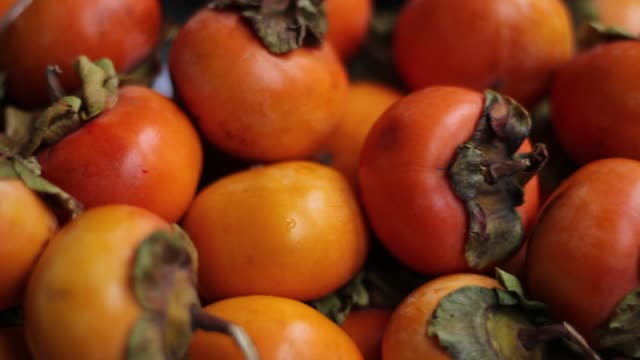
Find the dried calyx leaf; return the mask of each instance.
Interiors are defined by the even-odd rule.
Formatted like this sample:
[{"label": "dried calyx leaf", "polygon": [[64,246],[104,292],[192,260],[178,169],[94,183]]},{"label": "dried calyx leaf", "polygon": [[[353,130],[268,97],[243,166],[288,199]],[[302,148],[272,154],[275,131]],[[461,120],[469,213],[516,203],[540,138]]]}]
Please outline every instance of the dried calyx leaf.
[{"label": "dried calyx leaf", "polygon": [[578,37],[578,41],[580,49],[586,49],[594,47],[598,45],[618,41],[638,40],[638,37],[621,28],[613,26],[605,26],[596,22],[590,22],[580,27]]},{"label": "dried calyx leaf", "polygon": [[245,355],[246,359],[255,360],[259,359],[256,349],[246,332],[236,325],[204,312],[201,308],[196,288],[197,254],[187,234],[175,225],[173,231],[160,230],[153,233],[143,241],[136,251],[132,273],[133,291],[142,309],[142,314],[131,330],[127,350],[127,359],[143,360],[160,359],[180,359],[185,355],[195,330],[200,329],[224,333],[232,336]]},{"label": "dried calyx leaf", "polygon": [[524,186],[547,163],[548,155],[545,144],[535,144],[533,152],[515,154],[530,132],[531,120],[526,110],[511,99],[489,90],[485,94],[485,108],[475,132],[470,139],[458,147],[455,159],[448,171],[449,180],[455,192],[465,205],[469,221],[465,252],[465,256],[470,267],[477,270],[486,268],[514,254],[521,247],[523,236],[523,226],[519,215],[515,209],[524,202]]},{"label": "dried calyx leaf", "polygon": [[337,291],[324,297],[324,298],[310,302],[311,307],[312,306],[335,322],[340,325],[345,321],[347,316],[354,307],[365,307],[369,305],[369,295],[364,283],[365,277],[365,272],[360,272],[354,277],[347,284]]},{"label": "dried calyx leaf", "polygon": [[510,360],[585,358],[595,360],[600,359],[596,353],[590,349],[585,340],[568,324],[550,324],[544,304],[526,299],[519,281],[513,276],[498,269],[497,278],[504,289],[492,289],[476,286],[466,286],[450,293],[440,301],[429,322],[429,336],[435,336],[443,348],[455,359],[481,359]]},{"label": "dried calyx leaf", "polygon": [[322,41],[327,30],[327,25],[323,3],[323,0],[214,0],[209,3],[208,8],[216,10],[234,10],[239,12],[243,18],[249,22],[258,36],[269,51],[275,54],[284,54],[301,47],[319,45]]},{"label": "dried calyx leaf", "polygon": [[640,287],[625,296],[615,309],[608,323],[601,332],[599,339],[599,344],[602,349],[635,359],[640,357]]}]

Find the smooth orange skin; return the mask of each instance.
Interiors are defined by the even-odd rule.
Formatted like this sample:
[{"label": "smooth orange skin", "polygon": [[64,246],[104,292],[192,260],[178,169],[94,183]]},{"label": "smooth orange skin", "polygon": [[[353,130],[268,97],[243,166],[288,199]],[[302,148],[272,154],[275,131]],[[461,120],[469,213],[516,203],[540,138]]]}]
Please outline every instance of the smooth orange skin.
[{"label": "smooth orange skin", "polygon": [[619,27],[636,35],[640,35],[640,0],[618,0],[614,1],[606,0],[591,0],[591,1],[597,12],[599,17],[598,21],[607,26],[614,26]]},{"label": "smooth orange skin", "polygon": [[345,105],[348,83],[344,67],[328,42],[319,47],[297,49],[285,55],[277,56],[270,53],[262,44],[243,20],[236,13],[206,10],[198,12],[185,24],[174,42],[170,56],[170,71],[177,91],[189,110],[194,116],[206,139],[234,156],[251,160],[268,161],[305,158],[314,154],[323,144],[338,121]]},{"label": "smooth orange skin", "polygon": [[578,55],[558,71],[554,80],[551,93],[552,127],[557,140],[572,158],[581,163],[609,157],[622,157],[640,159],[640,149],[637,145],[640,140],[640,104],[637,100],[637,94],[640,90],[640,70],[637,65],[640,61],[640,41],[622,41],[599,46]]},{"label": "smooth orange skin", "polygon": [[546,203],[542,211],[528,249],[528,284],[532,297],[548,304],[556,318],[568,321],[584,335],[597,342],[596,327],[603,325],[621,299],[640,285],[640,238],[636,235],[640,229],[640,206],[637,201],[640,188],[640,162],[628,159],[610,158],[589,163],[565,180]]},{"label": "smooth orange skin", "polygon": [[544,93],[549,83],[552,73],[557,67],[570,59],[574,52],[572,24],[569,13],[561,0],[497,0],[479,1],[457,0],[414,0],[408,2],[399,15],[394,33],[393,49],[396,66],[407,85],[414,89],[437,85],[455,85],[480,90],[493,87],[504,94],[512,97],[525,106],[533,105]]},{"label": "smooth orange skin", "polygon": [[233,174],[214,182],[197,195],[185,217],[184,226],[198,251],[200,260],[199,275],[200,295],[209,301],[243,295],[271,295],[288,297],[303,301],[320,298],[342,286],[359,270],[365,259],[368,248],[368,241],[363,218],[353,191],[344,177],[331,168],[311,162],[293,161],[256,168]]},{"label": "smooth orange skin", "polygon": [[326,34],[326,39],[333,44],[335,49],[343,59],[348,59],[358,51],[365,39],[373,13],[373,5],[372,0],[325,0],[325,7],[328,25],[328,30]]},{"label": "smooth orange skin", "polygon": [[22,302],[23,293],[30,273],[47,242],[57,229],[57,222],[55,217],[40,198],[29,189],[19,180],[0,179],[0,310],[15,306]]},{"label": "smooth orange skin", "polygon": [[345,321],[342,325],[343,330],[351,337],[360,350],[363,355],[365,360],[381,360],[382,352],[382,338],[392,313],[392,311],[387,309],[375,309],[372,308],[353,311],[346,317]]},{"label": "smooth orange skin", "polygon": [[117,105],[112,109],[103,113],[53,146],[42,151],[38,156],[42,168],[43,176],[74,196],[88,208],[108,204],[122,203],[146,208],[172,223],[181,218],[195,195],[203,160],[202,147],[197,132],[186,116],[174,103],[150,89],[136,86],[128,86],[121,89]]},{"label": "smooth orange skin", "polygon": [[7,73],[7,94],[11,102],[23,107],[39,107],[48,105],[50,99],[44,73],[47,65],[57,65],[62,69],[61,83],[68,92],[81,87],[72,65],[78,56],[85,55],[92,59],[107,57],[111,59],[118,71],[127,71],[150,54],[160,37],[162,16],[160,0],[100,0],[88,1],[66,0],[39,0],[32,2],[8,28],[0,36],[0,70]]},{"label": "smooth orange skin", "polygon": [[443,298],[450,293],[464,286],[476,286],[490,288],[502,288],[494,279],[482,275],[466,274],[454,274],[440,277],[426,283],[411,293],[394,311],[390,319],[383,337],[382,354],[382,360],[417,360],[421,359],[438,360],[449,360],[453,359],[439,343],[436,337],[428,336],[429,323],[433,313]]},{"label": "smooth orange skin", "polygon": [[[467,231],[467,214],[463,204],[451,188],[446,171],[454,158],[457,146],[470,138],[476,127],[484,107],[484,94],[475,91],[454,87],[432,87],[412,93],[394,104],[376,121],[365,142],[360,160],[359,173],[360,194],[370,221],[376,233],[390,252],[408,266],[423,274],[436,275],[469,270],[464,254]],[[535,180],[525,186],[525,198],[533,199],[532,204],[518,208],[525,222],[535,214],[538,188]]]},{"label": "smooth orange skin", "polygon": [[325,152],[329,156],[331,165],[345,175],[352,185],[357,188],[357,171],[361,149],[369,131],[373,124],[391,105],[403,96],[400,92],[384,85],[371,82],[360,82],[351,84],[348,97],[349,102],[345,112],[329,139]]},{"label": "smooth orange skin", "polygon": [[7,11],[11,8],[16,1],[17,0],[0,0],[0,17],[3,17]]},{"label": "smooth orange skin", "polygon": [[0,328],[0,360],[28,360],[33,359],[27,346],[23,327],[11,327],[9,328]]},{"label": "smooth orange skin", "polygon": [[36,359],[121,359],[125,351],[129,333],[134,323],[142,313],[131,287],[131,265],[138,245],[155,230],[170,229],[169,224],[150,212],[139,208],[123,205],[113,205],[90,209],[61,229],[46,248],[34,270],[28,286],[25,304],[25,323],[28,343]]},{"label": "smooth orange skin", "polygon": [[[363,360],[362,356],[350,337],[338,326],[318,311],[303,303],[291,299],[268,296],[247,296],[228,299],[206,306],[203,310],[243,327],[255,344],[261,360],[325,360],[329,359],[352,360]],[[191,360],[244,360],[238,348],[228,336],[209,332],[197,331],[190,346],[189,355]]]}]

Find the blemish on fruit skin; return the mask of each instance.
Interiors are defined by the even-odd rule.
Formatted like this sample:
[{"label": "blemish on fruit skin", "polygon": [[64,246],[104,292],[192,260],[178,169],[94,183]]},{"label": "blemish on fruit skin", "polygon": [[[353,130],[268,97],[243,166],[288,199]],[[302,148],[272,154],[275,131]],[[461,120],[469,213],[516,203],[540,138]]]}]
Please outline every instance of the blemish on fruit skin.
[{"label": "blemish on fruit skin", "polygon": [[141,172],[144,174],[147,174],[148,172],[148,170],[143,168],[142,170],[141,168]]}]

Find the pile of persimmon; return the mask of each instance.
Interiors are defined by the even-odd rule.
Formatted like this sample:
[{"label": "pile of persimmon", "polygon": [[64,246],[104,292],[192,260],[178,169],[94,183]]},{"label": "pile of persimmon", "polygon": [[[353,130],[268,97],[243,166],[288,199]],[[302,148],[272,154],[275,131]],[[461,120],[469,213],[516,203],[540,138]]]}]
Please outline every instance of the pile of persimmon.
[{"label": "pile of persimmon", "polygon": [[199,0],[176,2],[149,0],[0,0],[0,359],[418,360],[640,359],[640,149],[640,33],[640,5],[637,1],[557,0]]}]

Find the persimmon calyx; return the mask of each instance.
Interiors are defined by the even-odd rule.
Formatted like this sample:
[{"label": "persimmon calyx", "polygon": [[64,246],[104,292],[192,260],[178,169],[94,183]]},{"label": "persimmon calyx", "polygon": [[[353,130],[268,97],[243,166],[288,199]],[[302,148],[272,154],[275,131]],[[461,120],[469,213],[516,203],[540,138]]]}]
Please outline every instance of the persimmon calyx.
[{"label": "persimmon calyx", "polygon": [[345,285],[340,289],[320,299],[310,302],[310,305],[339,325],[343,324],[348,314],[356,307],[365,307],[370,304],[370,300],[368,290],[365,284],[366,273],[361,271],[355,276]]},{"label": "persimmon calyx", "polygon": [[484,111],[471,138],[457,148],[455,159],[448,171],[449,180],[455,192],[464,203],[468,214],[468,232],[465,250],[465,258],[472,269],[483,269],[514,254],[522,245],[523,231],[522,220],[515,209],[524,202],[524,186],[546,163],[549,155],[544,144],[536,144],[532,153],[515,154],[530,132],[531,120],[526,110],[511,99],[489,90],[484,93],[486,98]]},{"label": "persimmon calyx", "polygon": [[633,359],[640,358],[640,288],[637,288],[623,298],[614,311],[607,324],[601,331],[599,338],[599,346],[605,350],[614,352]]},{"label": "persimmon calyx", "polygon": [[258,360],[257,353],[251,340],[241,328],[224,320],[202,312],[196,288],[197,254],[188,236],[176,225],[172,231],[158,230],[143,240],[136,251],[131,274],[134,294],[142,310],[142,314],[130,331],[127,348],[127,360],[180,359],[185,355],[195,330],[200,329],[221,332],[232,336],[238,344],[248,360]]},{"label": "persimmon calyx", "polygon": [[244,19],[248,21],[264,45],[272,54],[284,54],[304,46],[315,46],[321,44],[327,29],[327,24],[324,7],[323,0],[212,0],[207,7],[214,10],[234,10],[239,12]]},{"label": "persimmon calyx", "polygon": [[584,339],[567,324],[550,325],[546,304],[526,299],[521,285],[515,277],[497,268],[496,277],[503,288],[492,289],[478,286],[464,286],[450,293],[441,300],[431,317],[428,330],[430,336],[435,336],[443,348],[455,359],[527,360],[540,359],[575,358],[577,354],[586,355],[591,360],[600,360],[599,356],[589,348]]}]

